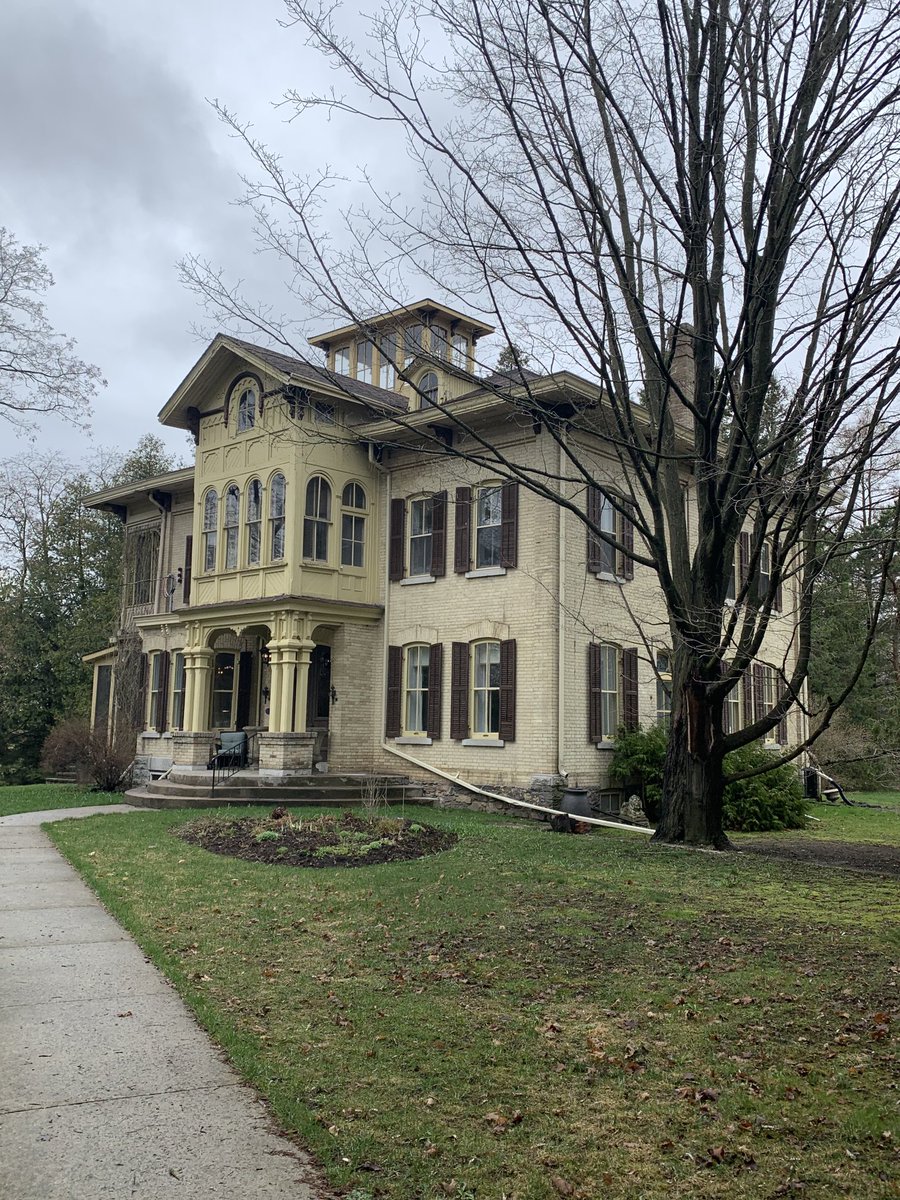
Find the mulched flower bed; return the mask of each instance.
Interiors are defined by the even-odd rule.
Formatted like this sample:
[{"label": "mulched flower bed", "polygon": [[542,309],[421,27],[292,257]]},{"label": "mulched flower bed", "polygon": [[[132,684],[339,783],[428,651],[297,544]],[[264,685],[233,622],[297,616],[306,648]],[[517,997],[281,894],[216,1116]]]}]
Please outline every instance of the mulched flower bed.
[{"label": "mulched flower bed", "polygon": [[388,817],[367,817],[349,812],[310,818],[276,809],[276,815],[268,819],[202,819],[172,830],[181,838],[210,852],[254,862],[303,867],[353,867],[408,860],[443,851],[455,844],[458,835],[407,819]]}]

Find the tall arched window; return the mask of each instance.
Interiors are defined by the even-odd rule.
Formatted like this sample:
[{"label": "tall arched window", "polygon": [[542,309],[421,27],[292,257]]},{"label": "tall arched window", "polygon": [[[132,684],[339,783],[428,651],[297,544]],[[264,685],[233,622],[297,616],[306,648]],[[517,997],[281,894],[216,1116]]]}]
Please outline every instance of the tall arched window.
[{"label": "tall arched window", "polygon": [[247,489],[247,511],[246,515],[247,531],[247,565],[254,565],[260,563],[261,551],[261,521],[262,487],[260,480],[254,479],[249,482]]},{"label": "tall arched window", "polygon": [[256,391],[254,385],[248,384],[241,388],[238,404],[237,427],[238,433],[254,428],[256,411]]},{"label": "tall arched window", "polygon": [[240,515],[240,495],[238,487],[233,484],[226,489],[224,511],[224,520],[223,524],[225,540],[225,569],[235,569],[238,564],[239,525]]},{"label": "tall arched window", "polygon": [[270,505],[269,509],[270,537],[270,561],[276,561],[283,560],[285,556],[285,477],[279,472],[273,476],[270,483]]},{"label": "tall arched window", "polygon": [[217,556],[218,498],[216,490],[211,490],[205,495],[203,511],[203,569],[207,572],[215,571]]},{"label": "tall arched window", "polygon": [[307,486],[303,533],[303,559],[321,562],[326,562],[328,558],[328,534],[331,517],[331,487],[325,479],[319,476],[313,476]]},{"label": "tall arched window", "polygon": [[346,485],[342,494],[341,565],[359,567],[364,566],[365,513],[367,506],[366,493],[359,483],[351,482]]},{"label": "tall arched window", "polygon": [[437,375],[433,372],[428,372],[421,379],[419,383],[419,390],[421,397],[421,408],[437,406],[438,394],[438,380]]}]

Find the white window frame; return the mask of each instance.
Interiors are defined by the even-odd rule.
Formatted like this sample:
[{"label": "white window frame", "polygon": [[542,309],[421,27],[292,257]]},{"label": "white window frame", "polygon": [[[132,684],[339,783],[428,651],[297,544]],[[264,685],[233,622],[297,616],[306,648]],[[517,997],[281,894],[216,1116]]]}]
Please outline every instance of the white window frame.
[{"label": "white window frame", "polygon": [[246,561],[248,566],[255,566],[260,564],[262,552],[261,531],[262,523],[263,490],[261,480],[257,478],[253,478],[248,482],[246,490],[246,520],[247,538]]},{"label": "white window frame", "polygon": [[[485,639],[470,643],[470,669],[469,692],[470,714],[470,738],[497,741],[500,737],[500,675],[501,653],[500,641],[495,639]],[[496,684],[491,683],[491,667],[496,667]],[[483,697],[481,711],[479,715],[479,697]],[[496,715],[496,723],[492,718]]]},{"label": "white window frame", "polygon": [[333,365],[334,374],[345,375],[350,375],[350,346],[343,346],[334,351]]},{"label": "white window frame", "polygon": [[[413,497],[409,502],[409,526],[407,560],[409,578],[427,578],[431,576],[433,559],[433,516],[434,496]],[[420,548],[422,561],[425,565],[423,569],[416,569]]]},{"label": "white window frame", "polygon": [[342,492],[341,559],[341,565],[345,567],[363,568],[365,564],[365,544],[367,500],[365,491],[359,483],[352,481],[346,484]]},{"label": "white window frame", "polygon": [[397,341],[395,333],[379,338],[379,386],[387,390],[395,389],[396,383]]},{"label": "white window frame", "polygon": [[286,554],[285,518],[286,508],[286,480],[284,474],[278,472],[272,476],[269,482],[269,560],[274,563],[284,561]]},{"label": "white window frame", "polygon": [[240,491],[237,485],[233,483],[227,486],[224,494],[223,517],[223,538],[225,546],[225,557],[224,566],[225,570],[236,570],[239,562],[240,521]]},{"label": "white window frame", "polygon": [[659,650],[656,654],[656,724],[662,726],[667,729],[671,729],[672,713],[672,659],[671,652],[667,650]]},{"label": "white window frame", "polygon": [[[430,682],[430,645],[422,643],[415,643],[404,647],[402,728],[404,736],[425,738],[428,734],[428,698]],[[425,673],[423,686],[423,667]]]},{"label": "white window frame", "polygon": [[601,735],[601,741],[606,742],[613,742],[620,725],[621,689],[621,664],[620,649],[617,645],[609,643],[601,643],[600,648]]},{"label": "white window frame", "polygon": [[371,384],[373,380],[373,346],[370,340],[359,340],[356,346],[356,380]]},{"label": "white window frame", "polygon": [[[485,483],[474,488],[473,521],[473,561],[475,570],[482,570],[494,568],[500,568],[502,547],[502,485],[498,483]],[[496,516],[496,520],[482,521],[482,498],[489,493],[496,495],[496,512],[489,515]],[[482,530],[496,530],[491,536],[492,553],[483,559],[481,553],[481,539],[479,535]],[[492,561],[486,561],[489,556]]]},{"label": "white window frame", "polygon": [[256,388],[253,384],[247,383],[241,389],[237,407],[237,419],[236,426],[237,432],[246,432],[253,429],[255,425],[257,398]]},{"label": "white window frame", "polygon": [[469,338],[465,335],[457,334],[453,334],[451,344],[451,360],[453,365],[459,368],[466,369],[468,365],[469,349]]},{"label": "white window frame", "polygon": [[329,549],[333,491],[330,483],[323,475],[317,474],[308,479],[305,495],[302,541],[302,559],[308,563],[326,564],[329,559]]},{"label": "white window frame", "polygon": [[217,564],[218,541],[219,498],[216,489],[209,489],[204,495],[203,501],[202,524],[203,548],[203,573],[215,573]]}]

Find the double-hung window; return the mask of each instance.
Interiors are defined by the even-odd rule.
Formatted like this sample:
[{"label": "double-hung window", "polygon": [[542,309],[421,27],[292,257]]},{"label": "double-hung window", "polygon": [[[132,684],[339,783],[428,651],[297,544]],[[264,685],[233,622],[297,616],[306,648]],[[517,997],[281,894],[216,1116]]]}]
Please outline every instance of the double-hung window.
[{"label": "double-hung window", "polygon": [[211,490],[204,496],[203,517],[203,569],[206,573],[215,571],[217,559],[218,503],[218,495],[215,490]]},{"label": "double-hung window", "polygon": [[244,432],[253,428],[255,423],[256,405],[257,398],[255,389],[251,386],[245,386],[241,391],[238,403],[237,428],[238,432]]},{"label": "double-hung window", "polygon": [[428,705],[430,650],[429,645],[411,645],[406,648],[403,733],[412,736],[425,735],[428,727]]},{"label": "double-hung window", "polygon": [[451,346],[451,356],[452,364],[459,368],[465,369],[468,364],[468,340],[466,336],[462,335],[453,335]]},{"label": "double-hung window", "polygon": [[405,327],[403,331],[404,366],[406,366],[422,353],[423,326],[418,322]]},{"label": "double-hung window", "polygon": [[345,346],[336,350],[334,356],[334,372],[338,374],[348,375],[350,370],[350,351],[349,347]]},{"label": "double-hung window", "polygon": [[314,476],[307,482],[302,551],[304,559],[316,562],[328,562],[328,536],[331,519],[331,486],[322,476]]},{"label": "double-hung window", "polygon": [[373,348],[371,341],[364,340],[357,343],[357,357],[356,376],[357,380],[367,383],[372,383],[372,370]]},{"label": "double-hung window", "polygon": [[382,336],[379,342],[379,385],[385,389],[394,389],[396,382],[397,340],[395,335]]},{"label": "double-hung window", "polygon": [[587,528],[587,566],[589,571],[607,579],[630,580],[634,574],[634,564],[630,553],[634,544],[633,522],[622,512],[624,501],[620,500],[615,501],[610,494],[599,488],[592,486],[588,488],[587,505],[587,516],[593,528]]},{"label": "double-hung window", "polygon": [[270,559],[273,563],[285,559],[285,476],[279,472],[272,477],[269,487],[269,537]]},{"label": "double-hung window", "polygon": [[365,491],[358,483],[353,482],[346,484],[342,494],[341,553],[341,566],[363,567],[364,563],[365,525],[365,514],[367,506]]},{"label": "double-hung window", "polygon": [[182,730],[184,726],[185,708],[185,657],[183,652],[175,652],[173,659],[172,671],[173,681],[172,685],[171,724],[173,729]]},{"label": "double-hung window", "polygon": [[421,408],[437,407],[438,399],[438,380],[437,375],[433,372],[427,372],[419,382],[418,389],[420,394]]},{"label": "double-hung window", "polygon": [[240,520],[240,494],[237,485],[230,485],[226,490],[225,496],[224,517],[223,525],[225,538],[225,570],[236,569],[238,563],[239,524]]},{"label": "double-hung window", "polygon": [[159,531],[155,529],[141,529],[131,534],[128,539],[127,550],[129,561],[130,604],[134,606],[149,605],[153,600],[156,579],[159,547]]},{"label": "double-hung window", "polygon": [[659,651],[656,656],[656,724],[668,729],[671,727],[672,713],[672,666],[671,657],[668,651]]},{"label": "double-hung window", "polygon": [[591,643],[588,647],[588,739],[596,744],[612,742],[619,728],[636,729],[638,725],[638,661],[636,648],[623,648],[607,643]]},{"label": "double-hung window", "polygon": [[475,569],[499,566],[501,561],[501,526],[502,522],[501,489],[500,485],[491,485],[476,489],[475,510]]},{"label": "double-hung window", "polygon": [[498,738],[500,725],[500,643],[496,641],[475,642],[472,652],[472,736]]},{"label": "double-hung window", "polygon": [[451,700],[451,737],[473,745],[503,743],[516,740],[516,640],[483,639],[470,643],[452,643]]},{"label": "double-hung window", "polygon": [[409,577],[430,576],[432,567],[433,529],[433,497],[425,497],[412,500],[409,505],[410,534],[409,543]]},{"label": "double-hung window", "polygon": [[254,479],[249,482],[247,489],[247,511],[246,515],[247,531],[247,565],[255,565],[260,562],[261,554],[262,485],[259,479]]},{"label": "double-hung window", "polygon": [[165,730],[165,717],[168,656],[167,652],[155,652],[150,655],[148,687],[149,701],[148,728],[161,733]]}]

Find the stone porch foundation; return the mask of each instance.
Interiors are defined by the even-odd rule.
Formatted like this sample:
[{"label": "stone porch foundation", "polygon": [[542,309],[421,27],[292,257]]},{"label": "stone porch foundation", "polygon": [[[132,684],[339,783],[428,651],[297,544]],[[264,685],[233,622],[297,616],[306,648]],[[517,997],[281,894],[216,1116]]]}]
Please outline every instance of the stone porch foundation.
[{"label": "stone porch foundation", "polygon": [[186,770],[206,770],[208,762],[216,751],[216,734],[208,732],[183,731],[174,733],[172,750],[173,758],[173,766]]},{"label": "stone porch foundation", "polygon": [[281,777],[301,773],[310,773],[313,769],[313,754],[316,738],[315,732],[267,732],[258,734],[259,752],[258,772],[260,776],[268,776]]}]

